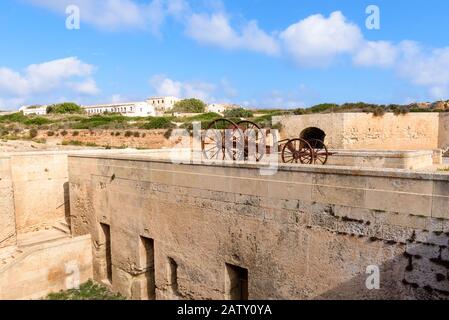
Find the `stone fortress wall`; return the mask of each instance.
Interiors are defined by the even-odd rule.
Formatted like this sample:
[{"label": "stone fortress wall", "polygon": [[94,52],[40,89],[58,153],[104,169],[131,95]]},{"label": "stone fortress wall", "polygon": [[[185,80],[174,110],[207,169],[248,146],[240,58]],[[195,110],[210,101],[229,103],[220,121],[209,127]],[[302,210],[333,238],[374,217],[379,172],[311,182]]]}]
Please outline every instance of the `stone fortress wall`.
[{"label": "stone fortress wall", "polygon": [[387,113],[382,116],[375,116],[369,113],[340,113],[318,114],[291,116],[281,116],[273,117],[273,124],[280,123],[283,127],[282,133],[285,138],[298,137],[305,128],[312,127],[318,127],[326,133],[326,144],[333,149],[344,149],[349,150],[353,149],[390,150],[424,150],[449,149],[449,113],[434,113],[424,112],[422,113],[410,113],[403,115],[395,115],[391,113]]},{"label": "stone fortress wall", "polygon": [[[235,299],[247,297],[251,299],[404,298],[449,298],[449,175],[429,171],[390,169],[410,166],[407,161],[428,163],[431,152],[425,151],[380,159],[367,164],[363,151],[355,163],[379,168],[349,167],[345,152],[340,154],[339,166],[282,165],[274,175],[260,175],[260,164],[211,165],[207,164],[175,164],[167,161],[169,151],[91,150],[93,151],[13,153],[0,155],[0,299],[40,298],[48,292],[64,289],[75,264],[78,268],[81,281],[93,278],[134,299]],[[399,116],[385,115],[383,120],[372,120],[369,115],[334,114],[281,118],[286,136],[297,136],[305,127],[319,127],[327,133],[327,143],[334,148],[356,149],[433,150],[448,145],[449,115],[432,113],[427,117],[421,114]],[[381,290],[367,290],[365,284],[368,265],[378,265],[381,271]],[[379,132],[381,124],[375,121],[389,121],[386,132]],[[398,121],[410,116],[410,125]]]},{"label": "stone fortress wall", "polygon": [[82,237],[72,237],[67,221],[69,221],[68,178],[67,152],[32,152],[4,154],[0,158],[0,299],[36,299],[44,297],[47,293],[66,289],[67,281],[85,281],[92,277],[91,237],[87,235]]},{"label": "stone fortress wall", "polygon": [[[403,170],[377,169],[358,169],[346,167],[281,166],[275,175],[262,176],[257,165],[228,165],[174,164],[157,158],[116,156],[73,155],[69,157],[69,176],[72,230],[75,235],[92,235],[94,277],[111,285],[114,290],[134,299],[223,299],[228,298],[273,299],[383,298],[445,298],[449,297],[449,175],[441,173],[422,173]],[[365,283],[367,277],[366,270],[369,265],[380,266],[380,290],[367,290]],[[234,290],[243,281],[244,286]]]}]

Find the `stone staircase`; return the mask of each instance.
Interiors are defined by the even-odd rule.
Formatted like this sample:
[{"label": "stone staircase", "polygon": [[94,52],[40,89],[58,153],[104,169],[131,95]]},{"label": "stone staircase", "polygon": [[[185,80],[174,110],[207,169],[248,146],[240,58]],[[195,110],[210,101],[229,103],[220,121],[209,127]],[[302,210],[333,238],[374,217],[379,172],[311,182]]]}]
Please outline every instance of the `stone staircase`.
[{"label": "stone staircase", "polygon": [[70,231],[70,227],[65,220],[58,220],[48,228],[32,232],[17,235],[17,244],[15,245],[3,248],[0,249],[0,270],[13,262],[22,255],[26,253],[26,251],[33,250],[33,247],[37,246],[41,244],[59,240],[65,238],[71,237]]}]

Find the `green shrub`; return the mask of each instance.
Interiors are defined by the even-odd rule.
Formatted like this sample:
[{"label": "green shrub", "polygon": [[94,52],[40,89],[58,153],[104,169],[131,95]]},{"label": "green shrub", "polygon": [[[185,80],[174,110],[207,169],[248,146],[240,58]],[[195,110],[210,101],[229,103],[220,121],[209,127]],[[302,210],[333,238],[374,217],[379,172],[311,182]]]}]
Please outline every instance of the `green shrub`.
[{"label": "green shrub", "polygon": [[120,136],[122,134],[119,132],[115,132],[115,136]]},{"label": "green shrub", "polygon": [[84,113],[84,109],[80,106],[75,103],[67,102],[64,103],[56,104],[48,106],[47,109],[47,113],[64,114],[75,114]]},{"label": "green shrub", "polygon": [[73,131],[72,134],[72,136],[76,137],[74,136],[79,136],[79,131]]},{"label": "green shrub", "polygon": [[168,129],[164,134],[164,138],[166,139],[170,139],[171,135],[172,135],[173,129]]},{"label": "green shrub", "polygon": [[189,117],[185,117],[176,119],[175,121],[177,122],[181,122],[185,123],[188,122],[192,122],[201,121],[199,122],[208,121],[212,121],[217,119],[222,118],[222,116],[218,114],[213,112],[208,112],[210,113],[206,113]]},{"label": "green shrub", "polygon": [[97,144],[92,142],[89,142],[85,144],[87,147],[97,147],[98,145]]},{"label": "green shrub", "polygon": [[52,121],[46,118],[42,117],[35,117],[28,119],[22,122],[26,125],[37,125],[39,126],[52,123]]},{"label": "green shrub", "polygon": [[189,113],[204,113],[206,108],[206,104],[202,101],[198,99],[183,99],[185,100],[178,101],[174,106],[172,112]]},{"label": "green shrub", "polygon": [[63,130],[61,133],[62,136],[65,136],[69,133],[65,130]]},{"label": "green shrub", "polygon": [[373,113],[374,116],[377,117],[382,117],[386,112],[385,108],[379,106],[379,107],[374,108]]},{"label": "green shrub", "polygon": [[224,117],[227,118],[248,118],[253,117],[253,113],[249,110],[242,108],[238,108],[234,109],[226,110],[224,113]]},{"label": "green shrub", "polygon": [[310,112],[313,113],[319,113],[328,111],[332,111],[334,109],[338,109],[339,107],[339,105],[330,103],[322,103],[324,104],[319,104],[311,107],[307,110]]},{"label": "green shrub", "polygon": [[409,108],[405,106],[401,106],[397,107],[393,110],[394,114],[398,116],[399,115],[404,115],[410,112]]},{"label": "green shrub", "polygon": [[56,134],[52,131],[48,131],[47,134],[48,137],[54,136]]},{"label": "green shrub", "polygon": [[34,142],[40,144],[44,144],[46,143],[46,139],[42,138],[36,139],[36,138],[32,140]]},{"label": "green shrub", "polygon": [[131,131],[126,131],[125,133],[125,137],[127,137],[127,138],[132,136],[133,134],[133,132]]},{"label": "green shrub", "polygon": [[257,124],[262,128],[270,128],[272,124],[272,120],[273,114],[267,114],[250,120]]},{"label": "green shrub", "polygon": [[310,113],[311,112],[307,109],[301,108],[297,108],[299,109],[295,109],[293,112],[294,115],[302,115]]},{"label": "green shrub", "polygon": [[22,112],[16,112],[18,113],[14,113],[6,115],[0,116],[0,122],[9,122],[24,123],[28,118],[25,116],[24,116]]},{"label": "green shrub", "polygon": [[69,141],[68,140],[64,140],[62,143],[62,145],[66,145],[79,146],[83,146],[83,142],[77,140],[73,140]]},{"label": "green shrub", "polygon": [[77,123],[73,124],[72,127],[74,129],[90,129],[99,128],[110,129],[123,128],[127,127],[127,123],[130,119],[124,116],[120,115],[113,114],[111,115],[95,115],[87,118],[83,118]]},{"label": "green shrub", "polygon": [[137,131],[136,130],[133,134],[134,137],[139,138],[140,137],[140,133]]},{"label": "green shrub", "polygon": [[29,137],[32,139],[36,138],[38,134],[38,133],[37,129],[33,128],[31,129],[30,129],[29,133]]},{"label": "green shrub", "polygon": [[140,127],[143,129],[148,129],[146,130],[155,129],[167,129],[174,128],[175,126],[168,118],[164,117],[153,117],[148,119],[148,120],[145,124]]},{"label": "green shrub", "polygon": [[96,283],[91,280],[85,283],[80,285],[79,289],[72,289],[65,291],[61,291],[57,293],[51,293],[44,299],[49,300],[125,300],[125,298],[119,294],[112,292],[102,285]]}]

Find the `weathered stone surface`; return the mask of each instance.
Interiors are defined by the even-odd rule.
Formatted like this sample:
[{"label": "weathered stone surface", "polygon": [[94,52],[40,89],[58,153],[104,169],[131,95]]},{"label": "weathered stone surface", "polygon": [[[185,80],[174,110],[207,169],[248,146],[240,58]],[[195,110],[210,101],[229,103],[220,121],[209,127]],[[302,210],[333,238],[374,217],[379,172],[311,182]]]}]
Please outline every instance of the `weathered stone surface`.
[{"label": "weathered stone surface", "polygon": [[[247,268],[249,277],[248,288],[250,299],[402,298],[439,296],[441,291],[449,290],[447,282],[438,281],[446,252],[440,252],[441,246],[447,246],[447,236],[442,232],[426,231],[432,227],[439,230],[449,227],[444,218],[431,218],[432,202],[434,198],[434,180],[449,187],[449,181],[440,175],[428,175],[389,171],[352,171],[333,167],[325,168],[281,167],[279,173],[272,176],[259,176],[257,167],[246,166],[238,167],[196,165],[191,167],[160,161],[143,160],[132,162],[128,159],[73,156],[69,161],[73,191],[71,197],[74,230],[92,234],[95,243],[101,244],[96,250],[103,253],[100,222],[110,224],[112,244],[112,287],[137,300],[151,283],[143,278],[141,261],[143,253],[138,238],[143,236],[154,240],[154,247],[150,253],[154,258],[154,286],[156,298],[181,299],[221,299],[229,297],[225,276],[227,264]],[[366,267],[377,264],[381,271],[381,290],[368,290],[365,285]],[[95,276],[104,278],[107,260],[104,254],[94,254]],[[421,258],[422,266],[409,271],[411,256],[413,265]],[[80,166],[90,168],[89,175],[76,168]],[[378,192],[378,197],[371,197],[371,192]],[[396,203],[402,199],[407,202],[402,205]],[[185,172],[189,172],[189,179],[185,178]]]}]

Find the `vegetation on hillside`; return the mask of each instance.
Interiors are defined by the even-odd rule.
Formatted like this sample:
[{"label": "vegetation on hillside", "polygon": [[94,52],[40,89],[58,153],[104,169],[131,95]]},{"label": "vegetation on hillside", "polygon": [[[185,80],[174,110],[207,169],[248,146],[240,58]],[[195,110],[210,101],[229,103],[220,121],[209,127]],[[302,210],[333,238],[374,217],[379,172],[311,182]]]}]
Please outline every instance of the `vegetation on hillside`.
[{"label": "vegetation on hillside", "polygon": [[237,108],[235,109],[230,109],[225,111],[224,113],[224,117],[229,118],[248,118],[253,117],[253,112],[249,110],[242,108]]},{"label": "vegetation on hillside", "polygon": [[372,113],[376,116],[380,116],[388,112],[393,113],[397,115],[406,114],[410,112],[440,112],[445,110],[434,109],[430,108],[421,108],[416,104],[404,105],[392,104],[386,105],[372,104],[360,102],[355,103],[346,103],[339,105],[340,104],[326,103],[320,104],[307,108],[301,108],[293,110],[293,114],[300,115],[306,114],[321,113],[328,113],[335,112],[333,113],[350,112],[359,112]]},{"label": "vegetation on hillside", "polygon": [[102,285],[98,284],[91,280],[85,283],[80,285],[79,289],[72,289],[49,294],[44,300],[125,300],[125,298],[119,294],[112,292]]},{"label": "vegetation on hillside", "polygon": [[192,98],[193,99],[186,99],[179,101],[175,104],[173,109],[172,112],[189,113],[204,113],[206,109],[206,104],[202,101],[201,100]]},{"label": "vegetation on hillside", "polygon": [[170,118],[166,117],[149,117],[147,121],[140,127],[143,129],[149,129],[147,130],[154,129],[170,129],[176,127],[176,125],[172,122]]},{"label": "vegetation on hillside", "polygon": [[47,107],[47,113],[52,114],[50,113],[61,114],[80,114],[85,112],[85,111],[82,107],[75,103],[67,102],[64,103],[54,104]]}]

